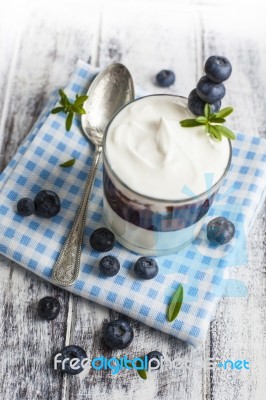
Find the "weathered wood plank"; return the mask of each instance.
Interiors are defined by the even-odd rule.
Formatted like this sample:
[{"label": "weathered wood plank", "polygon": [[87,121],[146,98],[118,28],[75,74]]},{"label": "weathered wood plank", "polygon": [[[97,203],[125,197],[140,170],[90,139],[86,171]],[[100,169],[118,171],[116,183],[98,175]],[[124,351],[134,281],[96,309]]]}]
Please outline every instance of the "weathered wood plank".
[{"label": "weathered wood plank", "polygon": [[[11,93],[10,88],[10,84],[12,80],[12,76],[14,72],[16,56],[18,51],[19,43],[19,26],[17,17],[12,18],[11,10],[7,8],[6,12],[0,14],[0,72],[1,76],[0,83],[0,94],[1,92],[0,101],[0,147],[1,145],[3,136],[3,132],[5,123],[5,117],[7,112],[7,108],[5,100]],[[3,160],[3,155],[1,151],[0,157],[1,155],[0,166]]]},{"label": "weathered wood plank", "polygon": [[92,14],[75,14],[75,7],[68,7],[67,12],[62,15],[62,8],[54,5],[52,10],[48,7],[34,8],[29,14],[27,23],[24,30],[21,34],[19,53],[17,58],[16,73],[11,84],[12,100],[8,98],[8,114],[5,122],[3,143],[4,153],[4,165],[15,152],[18,145],[27,134],[46,103],[52,91],[66,82],[78,58],[89,60],[94,51],[94,45],[93,38],[98,29],[98,19],[97,10],[92,9]]},{"label": "weathered wood plank", "polygon": [[[0,293],[1,349],[1,360],[0,379],[1,383],[0,398],[17,400],[24,399],[43,399],[44,393],[49,398],[56,400],[61,398],[62,381],[58,373],[52,372],[52,355],[57,353],[64,345],[68,307],[68,293],[39,279],[34,275],[1,256],[0,261],[1,276]],[[40,319],[37,314],[37,306],[39,299],[47,295],[56,297],[61,302],[61,311],[57,319],[49,322]]]},{"label": "weathered wood plank", "polygon": [[[1,322],[2,328],[0,338],[1,353],[0,394],[0,399],[51,399],[55,400],[64,398],[65,388],[65,382],[60,374],[53,371],[52,356],[64,346],[67,328],[67,321],[71,320],[72,315],[68,316],[69,299],[73,298],[68,292],[47,283],[1,256],[0,304]],[[64,84],[73,68],[77,59],[82,58],[86,60],[93,56],[95,44],[93,40],[98,28],[98,15],[96,11],[89,16],[85,14],[75,15],[75,7],[67,7],[67,12],[62,14],[62,9],[55,5],[52,9],[47,7],[28,9],[28,20],[23,29],[20,38],[13,38],[19,43],[18,54],[3,57],[7,65],[1,64],[1,72],[0,87],[5,94],[4,86],[7,75],[4,71],[9,70],[11,63],[15,63],[14,73],[10,75],[9,87],[10,97],[3,96],[7,112],[5,116],[3,146],[4,166],[10,159],[38,116],[53,89]],[[36,315],[36,307],[39,299],[46,295],[57,297],[61,303],[62,311],[56,320],[49,323],[38,319]],[[6,43],[7,38],[5,30],[6,26],[2,25],[0,33],[0,43]],[[11,19],[8,15],[2,12],[0,18],[8,24]],[[11,30],[10,36],[14,35]]]},{"label": "weathered wood plank", "polygon": [[[218,368],[214,369],[211,378],[211,399],[261,400],[265,398],[266,383],[265,350],[266,339],[265,335],[266,325],[264,312],[266,303],[265,296],[265,267],[266,263],[265,250],[266,234],[265,223],[265,206],[248,237],[248,264],[246,268],[241,267],[234,269],[232,278],[242,281],[248,289],[248,297],[240,298],[225,298],[220,303],[214,320],[211,325],[210,339],[212,344],[211,351],[212,357],[222,360],[231,359],[235,360],[246,358],[251,362],[251,371],[225,371]],[[265,135],[265,113],[266,101],[265,92],[266,88],[265,81],[266,45],[261,39],[266,33],[265,23],[255,8],[244,9],[241,15],[231,8],[218,10],[209,8],[202,14],[202,23],[204,35],[203,42],[202,60],[206,59],[210,54],[217,53],[226,55],[231,61],[233,66],[233,74],[226,85],[227,89],[226,104],[234,106],[235,111],[230,118],[235,129],[251,135]]]}]

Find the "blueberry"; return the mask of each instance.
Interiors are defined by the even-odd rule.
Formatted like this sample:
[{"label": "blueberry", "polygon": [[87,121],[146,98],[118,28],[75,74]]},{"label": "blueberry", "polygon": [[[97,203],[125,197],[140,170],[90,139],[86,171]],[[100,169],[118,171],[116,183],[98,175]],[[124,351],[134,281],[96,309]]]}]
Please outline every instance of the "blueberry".
[{"label": "blueberry", "polygon": [[207,59],[207,60],[205,64],[205,72],[208,78],[212,81],[216,83],[220,83],[226,80],[230,77],[232,71],[232,67],[231,64],[227,58],[222,56],[212,56]]},{"label": "blueberry", "polygon": [[38,216],[46,218],[51,218],[58,214],[60,210],[61,205],[60,204],[60,200],[57,194],[54,192],[50,190],[40,190],[42,191],[38,192],[34,200],[35,206],[35,211]]},{"label": "blueberry", "polygon": [[111,277],[117,274],[120,268],[120,264],[118,259],[115,257],[111,255],[107,255],[100,260],[99,265],[99,270],[104,274],[110,277]]},{"label": "blueberry", "polygon": [[61,371],[72,375],[76,375],[82,372],[84,369],[81,364],[84,359],[87,359],[87,355],[84,349],[79,346],[75,345],[70,345],[65,347],[58,353],[62,355],[56,359],[55,362],[62,361],[57,364]]},{"label": "blueberry", "polygon": [[156,359],[160,362],[160,366],[155,360],[153,361],[151,361],[150,366],[157,370],[158,369],[160,369],[161,365],[161,360],[163,357],[162,353],[161,353],[158,351],[152,351],[147,354],[148,362],[152,359]]},{"label": "blueberry", "polygon": [[[206,103],[199,97],[196,91],[196,89],[193,89],[190,93],[188,99],[188,107],[191,112],[195,115],[197,116],[201,116],[204,115],[204,108]],[[210,104],[211,110],[213,112],[218,112],[221,107],[221,100],[217,101],[217,102]]]},{"label": "blueberry", "polygon": [[175,75],[173,71],[169,70],[161,70],[156,76],[156,80],[158,85],[162,87],[168,87],[172,85],[175,81]]},{"label": "blueberry", "polygon": [[207,237],[210,242],[216,244],[224,244],[230,241],[233,237],[235,233],[235,227],[233,223],[227,219],[223,217],[217,217],[209,222],[207,226]]},{"label": "blueberry", "polygon": [[135,273],[139,278],[148,280],[149,279],[153,279],[158,273],[158,267],[157,263],[153,258],[147,257],[140,257],[136,262],[134,266],[134,271]]},{"label": "blueberry", "polygon": [[107,346],[113,349],[124,349],[130,345],[133,339],[134,335],[134,333],[132,328],[127,321],[125,321],[121,319],[117,319],[108,323],[106,327],[104,336]]},{"label": "blueberry", "polygon": [[55,298],[47,296],[41,299],[38,304],[38,315],[42,318],[48,320],[53,320],[58,316],[60,309],[60,305],[59,301]]},{"label": "blueberry", "polygon": [[17,213],[22,216],[29,216],[33,214],[35,210],[35,205],[32,199],[28,198],[23,198],[19,200],[17,204]]},{"label": "blueberry", "polygon": [[115,237],[113,233],[105,227],[101,227],[93,231],[92,235],[90,237],[90,243],[93,249],[94,249],[100,252],[105,252],[109,251],[114,247],[115,241]]},{"label": "blueberry", "polygon": [[214,103],[220,100],[224,97],[225,93],[225,87],[223,83],[217,84],[211,81],[207,76],[203,76],[199,81],[196,88],[197,93],[200,98],[204,101],[208,103]]}]

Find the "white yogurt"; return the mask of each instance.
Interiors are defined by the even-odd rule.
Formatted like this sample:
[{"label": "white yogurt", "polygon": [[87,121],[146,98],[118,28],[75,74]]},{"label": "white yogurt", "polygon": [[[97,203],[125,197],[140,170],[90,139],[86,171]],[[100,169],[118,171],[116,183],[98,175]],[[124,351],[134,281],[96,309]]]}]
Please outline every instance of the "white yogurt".
[{"label": "white yogurt", "polygon": [[106,143],[106,154],[112,169],[120,179],[124,183],[134,191],[145,196],[168,200],[180,200],[189,198],[183,187],[186,187],[195,195],[201,194],[207,190],[206,183],[206,173],[213,174],[212,186],[216,183],[222,176],[228,164],[230,149],[228,140],[224,138],[220,143],[208,137],[203,126],[191,128],[181,128],[179,121],[193,117],[178,97],[163,95],[143,98],[126,106],[116,117],[109,127]]}]

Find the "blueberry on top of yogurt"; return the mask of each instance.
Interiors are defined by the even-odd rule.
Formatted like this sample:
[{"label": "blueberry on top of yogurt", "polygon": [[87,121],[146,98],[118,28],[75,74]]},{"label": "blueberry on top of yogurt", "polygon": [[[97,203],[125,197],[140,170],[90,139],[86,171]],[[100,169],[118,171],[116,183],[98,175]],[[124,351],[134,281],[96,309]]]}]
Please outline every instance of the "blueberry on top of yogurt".
[{"label": "blueberry on top of yogurt", "polygon": [[222,56],[215,56],[215,55],[208,58],[205,64],[205,72],[208,78],[212,81],[216,83],[220,83],[226,80],[230,77],[232,71],[232,67],[230,62],[226,57]]}]

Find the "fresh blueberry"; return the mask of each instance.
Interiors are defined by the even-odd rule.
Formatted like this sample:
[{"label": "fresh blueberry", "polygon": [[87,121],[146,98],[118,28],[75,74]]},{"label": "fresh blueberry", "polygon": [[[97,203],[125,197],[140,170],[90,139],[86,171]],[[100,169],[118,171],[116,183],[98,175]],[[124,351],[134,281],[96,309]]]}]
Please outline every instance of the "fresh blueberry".
[{"label": "fresh blueberry", "polygon": [[[188,107],[191,112],[196,116],[200,116],[204,115],[204,108],[206,103],[198,96],[196,89],[193,89],[190,93],[188,99]],[[219,111],[221,107],[221,100],[217,101],[217,102],[210,104],[211,110],[213,113]]]},{"label": "fresh blueberry", "polygon": [[106,327],[104,336],[107,346],[113,349],[124,349],[130,345],[133,339],[134,335],[133,329],[132,328],[127,321],[121,319],[117,319],[112,321],[108,323]]},{"label": "fresh blueberry", "polygon": [[92,235],[90,237],[90,243],[93,249],[98,251],[99,252],[105,252],[109,251],[114,247],[115,241],[115,237],[113,233],[105,227],[101,227],[93,231]]},{"label": "fresh blueberry", "polygon": [[197,93],[200,98],[207,103],[215,103],[223,98],[225,94],[225,87],[223,83],[217,84],[211,81],[207,76],[203,76],[199,81],[196,88]]},{"label": "fresh blueberry", "polygon": [[118,259],[115,257],[111,255],[107,255],[100,260],[99,265],[99,270],[104,274],[110,277],[111,277],[117,274],[120,268],[120,264]]},{"label": "fresh blueberry", "polygon": [[38,304],[38,315],[42,318],[48,320],[53,320],[58,316],[60,309],[60,305],[59,301],[55,298],[47,296],[41,299]]},{"label": "fresh blueberry", "polygon": [[158,267],[157,263],[153,258],[147,257],[140,257],[136,262],[134,266],[134,271],[138,278],[149,280],[147,279],[153,279],[158,273]]},{"label": "fresh blueberry", "polygon": [[156,76],[156,80],[158,85],[162,87],[168,87],[172,85],[175,81],[175,75],[173,71],[169,70],[161,70]]},{"label": "fresh blueberry", "polygon": [[35,211],[35,205],[32,199],[28,198],[23,198],[19,200],[17,204],[17,213],[22,216],[28,216],[32,215]]},{"label": "fresh blueberry", "polygon": [[230,77],[232,71],[232,67],[231,64],[227,58],[222,56],[212,56],[207,59],[207,60],[205,64],[205,72],[208,78],[212,81],[216,83],[220,83],[226,80]]},{"label": "fresh blueberry", "polygon": [[207,237],[210,242],[216,244],[225,244],[229,242],[233,237],[235,233],[235,227],[233,223],[227,219],[223,217],[217,217],[209,222],[207,226]]},{"label": "fresh blueberry", "polygon": [[87,359],[87,355],[84,349],[79,346],[75,345],[70,345],[65,347],[57,354],[62,354],[56,358],[57,364],[61,371],[72,375],[76,375],[82,372],[84,369],[82,365],[82,360]]},{"label": "fresh blueberry", "polygon": [[50,190],[40,190],[42,191],[38,192],[34,200],[35,206],[35,211],[38,216],[46,218],[51,218],[58,214],[60,210],[61,205],[60,204],[60,200],[57,194],[54,192]]},{"label": "fresh blueberry", "polygon": [[160,364],[158,366],[158,364],[155,360],[151,361],[150,366],[154,368],[155,369],[160,369],[161,360],[163,357],[162,353],[161,353],[158,351],[152,351],[147,354],[148,362],[152,359],[154,359],[158,360]]}]

